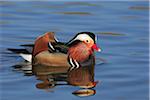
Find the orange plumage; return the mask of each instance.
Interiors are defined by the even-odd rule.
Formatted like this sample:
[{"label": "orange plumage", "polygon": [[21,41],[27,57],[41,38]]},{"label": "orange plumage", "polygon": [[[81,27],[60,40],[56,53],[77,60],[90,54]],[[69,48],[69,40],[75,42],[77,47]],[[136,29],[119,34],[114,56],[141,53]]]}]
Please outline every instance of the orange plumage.
[{"label": "orange plumage", "polygon": [[86,58],[87,60],[89,56],[91,51],[92,51],[91,48],[90,48],[83,42],[79,43],[77,45],[70,47],[68,52],[69,56],[70,57],[75,60],[79,62],[82,62],[86,60]]},{"label": "orange plumage", "polygon": [[54,37],[54,33],[52,32],[48,32],[46,33],[42,36],[40,36],[40,37],[36,39],[34,46],[34,48],[32,54],[34,56],[35,56],[39,53],[43,51],[49,50],[48,49],[48,42],[55,42]]}]

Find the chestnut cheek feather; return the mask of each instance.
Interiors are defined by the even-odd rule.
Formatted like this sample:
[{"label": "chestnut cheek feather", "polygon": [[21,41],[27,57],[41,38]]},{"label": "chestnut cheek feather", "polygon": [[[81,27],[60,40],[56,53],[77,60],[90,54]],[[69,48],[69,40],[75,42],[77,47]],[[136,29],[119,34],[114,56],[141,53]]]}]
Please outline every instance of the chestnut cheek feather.
[{"label": "chestnut cheek feather", "polygon": [[85,60],[89,57],[90,54],[92,54],[92,50],[90,48],[90,51],[88,46],[87,48],[87,45],[83,43],[81,43],[79,44],[74,46],[70,48],[68,53],[70,57],[78,61],[79,62],[81,62]]}]

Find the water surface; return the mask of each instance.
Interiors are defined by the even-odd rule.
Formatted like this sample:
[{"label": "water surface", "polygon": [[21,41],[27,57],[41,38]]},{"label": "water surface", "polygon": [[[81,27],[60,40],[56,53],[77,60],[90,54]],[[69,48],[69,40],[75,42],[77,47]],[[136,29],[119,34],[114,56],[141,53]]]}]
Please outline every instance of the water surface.
[{"label": "water surface", "polygon": [[[0,25],[1,29],[0,34],[1,35],[0,40],[0,59],[1,63],[0,70],[0,79],[1,87],[0,91],[2,100],[14,100],[18,99],[25,100],[42,100],[47,99],[58,100],[62,99],[67,100],[76,100],[78,99],[95,100],[148,100],[148,84],[149,86],[148,77],[148,42],[149,38],[148,27],[148,18],[149,18],[148,14],[149,10],[148,6],[148,1],[142,2],[118,2],[59,2],[44,2],[40,1],[36,2],[35,1],[27,2],[14,2],[0,1]],[[16,69],[13,66],[24,62],[22,58],[17,55],[7,51],[7,48],[22,48],[18,45],[24,44],[28,44],[33,43],[36,37],[48,31],[52,31],[56,33],[56,37],[61,41],[67,41],[73,37],[77,33],[83,31],[90,31],[95,33],[98,37],[98,44],[102,49],[102,53],[96,53],[96,57],[97,59],[95,67],[95,74],[94,79],[100,82],[93,88],[96,92],[96,94],[91,96],[81,98],[72,94],[75,91],[81,88],[69,85],[60,85],[53,87],[55,88],[40,89],[36,87],[36,84],[43,82],[34,75],[25,74],[25,72],[30,73],[30,68],[29,72]],[[103,65],[99,59],[103,59]]]}]

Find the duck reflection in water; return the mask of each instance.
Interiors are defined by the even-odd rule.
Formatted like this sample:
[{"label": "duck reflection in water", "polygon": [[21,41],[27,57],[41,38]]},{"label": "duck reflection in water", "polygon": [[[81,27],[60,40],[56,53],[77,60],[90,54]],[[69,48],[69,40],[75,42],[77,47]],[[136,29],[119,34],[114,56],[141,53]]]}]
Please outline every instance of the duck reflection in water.
[{"label": "duck reflection in water", "polygon": [[70,70],[66,67],[61,67],[61,66],[56,67],[41,65],[43,64],[32,65],[29,63],[24,62],[17,65],[13,66],[14,67],[14,71],[23,71],[23,72],[26,76],[30,76],[35,75],[37,79],[43,81],[35,84],[36,88],[41,89],[48,91],[54,91],[55,87],[57,86],[68,85],[80,87],[80,89],[72,92],[72,94],[73,94],[80,97],[89,96],[91,96],[95,94],[96,92],[96,90],[94,90],[94,87],[97,85],[98,81],[95,81],[94,78],[94,70],[95,68],[94,63],[90,63],[92,64],[89,66],[82,66],[77,69]]},{"label": "duck reflection in water", "polygon": [[95,67],[93,62],[94,58],[90,60],[92,61],[91,62],[90,66],[82,66],[77,69],[73,69],[71,70],[66,67],[52,67],[39,64],[35,65],[33,65],[33,70],[32,68],[33,73],[37,78],[38,80],[42,80],[42,82],[41,83],[37,83],[36,86],[39,89],[44,89],[48,90],[54,88],[56,86],[63,85],[67,85],[78,86],[81,88],[78,90],[73,92],[72,94],[79,96],[88,96],[93,95],[97,92],[93,89],[97,84],[99,82],[95,81],[94,80],[94,69]]}]

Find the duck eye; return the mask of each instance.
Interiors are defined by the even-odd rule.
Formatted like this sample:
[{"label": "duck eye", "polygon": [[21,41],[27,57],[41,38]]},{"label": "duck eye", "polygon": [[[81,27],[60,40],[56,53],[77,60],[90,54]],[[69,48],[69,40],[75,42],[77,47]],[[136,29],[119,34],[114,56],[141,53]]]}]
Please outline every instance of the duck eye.
[{"label": "duck eye", "polygon": [[89,40],[86,40],[87,43],[89,43]]}]

